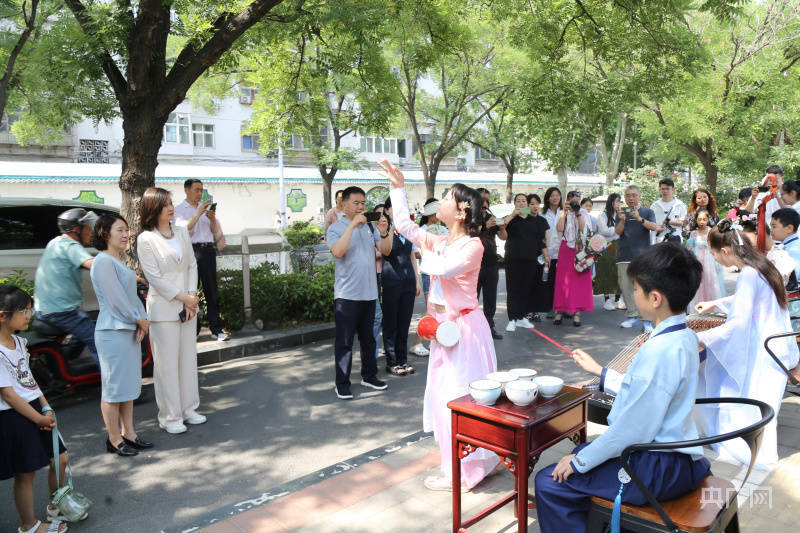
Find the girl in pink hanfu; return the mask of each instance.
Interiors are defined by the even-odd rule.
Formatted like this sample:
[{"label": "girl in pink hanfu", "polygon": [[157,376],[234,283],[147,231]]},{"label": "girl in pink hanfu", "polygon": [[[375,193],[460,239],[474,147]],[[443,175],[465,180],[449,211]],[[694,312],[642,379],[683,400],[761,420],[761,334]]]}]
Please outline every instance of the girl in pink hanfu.
[{"label": "girl in pink hanfu", "polygon": [[[424,231],[411,222],[404,187],[404,175],[393,165],[386,160],[379,165],[387,174],[393,188],[390,195],[394,208],[396,228],[399,233],[417,245],[422,255],[421,270],[431,276],[427,310],[437,321],[451,320],[459,324],[460,340],[454,347],[447,348],[432,340],[431,345],[423,412],[423,430],[433,432],[441,452],[441,477],[431,476],[424,481],[429,490],[452,490],[451,415],[446,403],[469,393],[469,383],[483,378],[497,368],[495,349],[489,326],[477,300],[477,283],[483,252],[483,246],[478,235],[481,219],[481,197],[476,191],[462,184],[455,184],[439,204],[437,216],[448,227],[449,235],[434,235]],[[479,449],[461,460],[461,478],[467,490],[475,486],[499,464],[499,456],[487,450]]]},{"label": "girl in pink hanfu", "polygon": [[693,252],[704,268],[700,285],[693,300],[690,304],[689,309],[693,309],[700,302],[715,300],[726,296],[722,267],[714,258],[708,245],[709,223],[710,219],[708,211],[704,209],[696,210],[695,227],[691,232],[686,244],[687,249]]}]

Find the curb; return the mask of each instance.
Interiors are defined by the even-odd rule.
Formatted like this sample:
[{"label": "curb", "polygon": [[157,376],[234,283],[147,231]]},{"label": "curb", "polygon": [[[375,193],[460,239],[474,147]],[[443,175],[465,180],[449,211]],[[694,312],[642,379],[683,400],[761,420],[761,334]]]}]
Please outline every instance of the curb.
[{"label": "curb", "polygon": [[335,337],[335,323],[318,324],[284,331],[268,332],[240,337],[235,337],[228,341],[203,343],[197,347],[198,366],[204,366],[231,360],[275,351]]},{"label": "curb", "polygon": [[192,523],[163,529],[160,533],[186,533],[195,532],[254,508],[260,507],[326,480],[330,478],[352,470],[410,446],[431,438],[432,434],[419,431],[387,444],[305,475],[301,477],[268,489],[261,494],[245,500],[224,506],[194,519]]}]

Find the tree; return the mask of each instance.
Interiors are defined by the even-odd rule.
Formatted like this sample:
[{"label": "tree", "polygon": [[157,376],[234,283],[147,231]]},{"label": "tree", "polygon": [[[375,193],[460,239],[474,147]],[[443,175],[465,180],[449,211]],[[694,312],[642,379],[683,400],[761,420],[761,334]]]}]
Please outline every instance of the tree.
[{"label": "tree", "polygon": [[271,48],[272,53],[264,55],[259,49],[252,57],[254,72],[248,76],[249,83],[259,89],[259,97],[254,105],[255,111],[249,130],[260,135],[262,153],[274,150],[279,142],[285,144],[287,133],[297,135],[307,143],[312,159],[322,178],[325,211],[331,208],[331,186],[338,169],[359,168],[361,164],[359,151],[341,146],[343,137],[350,134],[380,134],[388,132],[391,119],[397,111],[388,95],[394,82],[380,50],[383,22],[386,18],[385,4],[371,0],[352,0],[333,3],[329,12],[317,16],[317,32],[309,34],[301,31],[290,32],[290,39]]},{"label": "tree", "polygon": [[[506,98],[494,109],[486,112],[485,118],[480,127],[473,128],[468,135],[468,142],[498,157],[505,167],[507,175],[505,196],[506,202],[511,202],[513,197],[513,180],[515,172],[529,166],[532,158],[532,153],[529,147],[530,143],[525,133],[522,123],[514,114],[512,104],[513,93],[509,91]],[[487,106],[483,102],[481,106]]]},{"label": "tree", "polygon": [[4,69],[0,78],[0,118],[4,114],[10,88],[18,82],[18,74],[15,68],[22,54],[26,44],[35,30],[41,26],[37,23],[37,17],[39,5],[39,0],[32,0],[29,6],[27,0],[21,2],[4,0],[0,4],[0,20],[5,25],[4,30],[0,37],[0,56],[4,61]]},{"label": "tree", "polygon": [[798,89],[797,79],[782,73],[787,66],[785,53],[800,40],[800,3],[788,0],[773,0],[746,6],[734,18],[722,19],[700,14],[689,19],[689,26],[698,33],[710,59],[696,76],[684,76],[675,93],[669,97],[646,102],[637,117],[652,139],[679,147],[698,160],[705,172],[705,184],[714,193],[717,189],[718,178],[721,170],[736,174],[750,174],[756,179],[781,144],[789,144],[800,135],[800,124],[797,119],[800,106],[796,97]]},{"label": "tree", "polygon": [[[99,0],[64,0],[73,21],[68,28],[65,16],[58,16],[56,23],[66,25],[61,49],[50,63],[67,63],[91,78],[94,86],[103,84],[98,93],[111,92],[123,123],[122,172],[120,179],[122,194],[122,211],[134,232],[138,231],[138,200],[146,188],[153,185],[158,153],[162,141],[164,126],[170,114],[185,98],[190,87],[217,61],[233,61],[228,53],[245,32],[261,21],[281,24],[297,20],[306,15],[303,0],[253,0],[249,2],[209,2],[158,0],[107,2]],[[53,92],[46,86],[30,97],[31,101],[48,102],[52,110],[64,110],[44,118],[50,120],[49,128],[57,130],[64,127],[75,114],[75,108],[51,97]],[[108,110],[102,97],[97,107],[81,110],[83,115],[98,119],[107,119]],[[15,132],[30,133],[31,125],[42,118],[31,112],[26,114]],[[50,79],[51,84],[72,88],[81,78]],[[76,38],[75,26],[81,34]]]},{"label": "tree", "polygon": [[[588,145],[596,142],[601,132],[614,129],[612,148],[604,147],[607,182],[615,178],[624,141],[627,117],[641,96],[668,94],[676,74],[692,69],[699,58],[694,34],[686,28],[684,17],[691,5],[687,2],[629,2],[625,0],[602,0],[590,3],[579,0],[558,2],[518,0],[506,0],[493,3],[495,16],[509,27],[509,34],[528,55],[533,66],[514,85],[523,96],[519,115],[525,117],[538,156],[546,160],[559,177],[559,185],[566,187],[568,170],[585,155]],[[707,6],[728,13],[738,2],[714,1]]]},{"label": "tree", "polygon": [[401,7],[394,21],[396,30],[390,38],[391,54],[399,63],[399,81],[393,94],[396,101],[405,114],[419,159],[428,197],[434,196],[436,176],[442,161],[462,145],[473,128],[504,99],[509,86],[490,74],[497,52],[478,10],[469,11],[471,18],[468,24],[463,18],[464,14],[455,3],[439,2],[419,2],[410,8]]}]

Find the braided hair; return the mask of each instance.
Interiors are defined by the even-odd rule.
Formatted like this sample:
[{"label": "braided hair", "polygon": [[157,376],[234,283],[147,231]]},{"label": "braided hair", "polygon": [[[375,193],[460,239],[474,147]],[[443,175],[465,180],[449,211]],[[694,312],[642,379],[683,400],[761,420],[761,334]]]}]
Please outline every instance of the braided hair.
[{"label": "braided hair", "polygon": [[482,199],[479,193],[474,189],[460,183],[455,183],[452,188],[453,199],[455,200],[459,206],[462,202],[466,203],[464,210],[465,215],[464,224],[465,229],[471,237],[478,237],[483,222],[482,209]]},{"label": "braided hair", "polygon": [[751,244],[750,240],[742,236],[740,230],[741,226],[737,226],[732,220],[725,218],[709,231],[708,242],[709,246],[713,251],[718,251],[725,247],[730,249],[734,257],[744,264],[757,270],[772,289],[781,307],[786,309],[788,304],[786,291],[781,274],[773,264]]}]

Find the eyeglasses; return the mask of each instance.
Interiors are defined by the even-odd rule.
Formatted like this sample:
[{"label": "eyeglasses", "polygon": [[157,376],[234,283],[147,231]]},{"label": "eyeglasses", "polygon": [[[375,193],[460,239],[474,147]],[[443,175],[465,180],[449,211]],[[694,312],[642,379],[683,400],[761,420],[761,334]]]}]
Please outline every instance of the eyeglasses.
[{"label": "eyeglasses", "polygon": [[30,308],[25,309],[17,311],[5,311],[7,310],[0,311],[4,313],[5,314],[12,315],[16,313],[19,313],[28,318],[32,317],[34,313],[34,310]]}]

